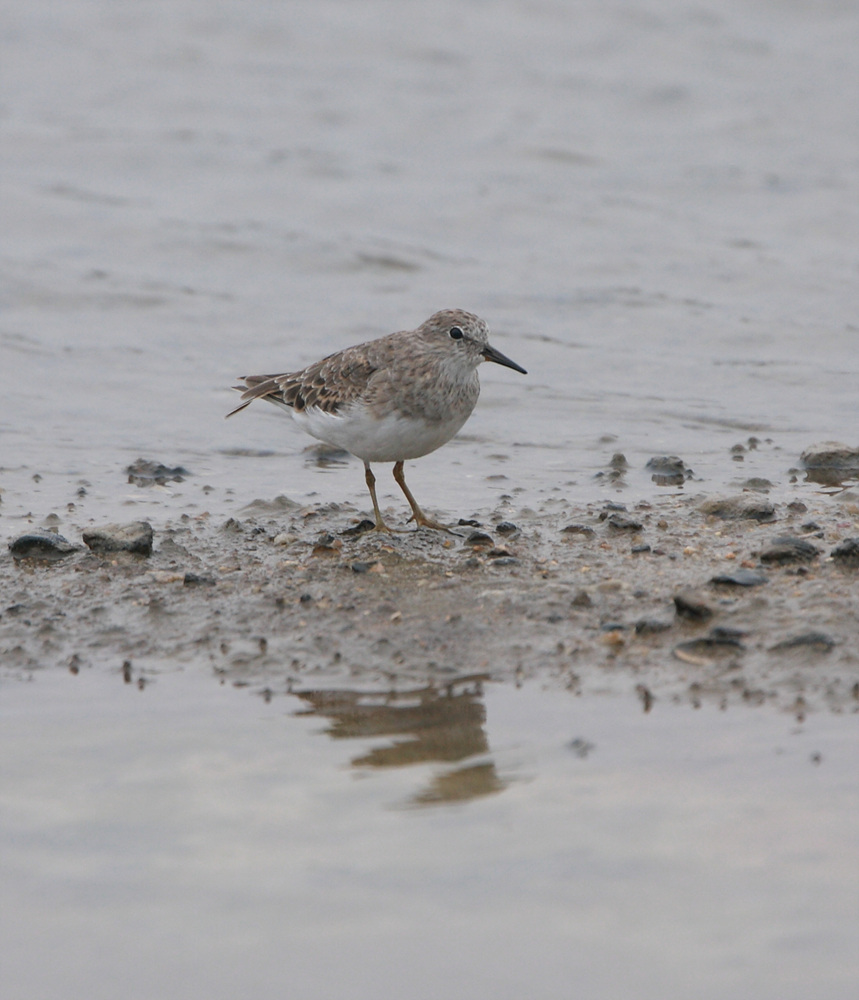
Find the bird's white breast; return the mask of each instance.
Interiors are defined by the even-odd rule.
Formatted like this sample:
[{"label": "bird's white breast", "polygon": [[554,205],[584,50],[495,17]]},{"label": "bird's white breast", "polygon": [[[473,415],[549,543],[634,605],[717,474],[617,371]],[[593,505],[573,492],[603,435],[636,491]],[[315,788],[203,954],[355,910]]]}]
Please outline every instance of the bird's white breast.
[{"label": "bird's white breast", "polygon": [[309,434],[333,446],[341,447],[365,462],[392,462],[416,459],[433,451],[451,439],[463,425],[469,414],[458,414],[447,421],[429,422],[418,418],[399,415],[394,411],[376,418],[363,404],[357,403],[351,407],[333,414],[317,409],[291,411],[293,418]]}]

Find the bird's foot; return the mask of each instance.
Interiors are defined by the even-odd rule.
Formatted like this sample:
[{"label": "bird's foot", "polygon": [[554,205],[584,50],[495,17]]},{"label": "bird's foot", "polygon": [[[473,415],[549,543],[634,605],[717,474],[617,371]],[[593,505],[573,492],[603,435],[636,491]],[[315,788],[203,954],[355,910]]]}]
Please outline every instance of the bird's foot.
[{"label": "bird's foot", "polygon": [[429,517],[421,512],[414,512],[407,523],[414,521],[418,528],[424,527],[454,535],[458,534],[452,530],[452,529]]}]

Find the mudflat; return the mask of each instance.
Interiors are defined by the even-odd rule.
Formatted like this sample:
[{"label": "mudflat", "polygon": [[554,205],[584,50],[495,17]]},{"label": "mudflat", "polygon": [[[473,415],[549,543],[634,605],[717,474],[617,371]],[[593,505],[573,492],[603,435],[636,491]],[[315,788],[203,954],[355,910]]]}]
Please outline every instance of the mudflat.
[{"label": "mudflat", "polygon": [[[634,692],[647,710],[656,699],[765,705],[802,716],[809,710],[859,710],[859,560],[854,535],[859,535],[859,497],[848,489],[840,494],[774,504],[754,492],[724,498],[674,495],[630,506],[608,503],[577,506],[565,500],[548,501],[543,509],[517,509],[509,502],[446,533],[424,529],[377,533],[349,506],[300,507],[283,497],[256,501],[225,521],[203,513],[153,524],[152,554],[105,548],[104,532],[89,531],[90,549],[70,531],[58,557],[27,548],[0,561],[0,583],[6,596],[0,619],[0,645],[6,674],[49,668],[111,668],[140,683],[184,663],[202,666],[230,682],[273,692],[345,677],[360,683],[448,685],[472,676],[514,681],[545,674],[577,692]],[[117,534],[136,544],[133,524]]]}]

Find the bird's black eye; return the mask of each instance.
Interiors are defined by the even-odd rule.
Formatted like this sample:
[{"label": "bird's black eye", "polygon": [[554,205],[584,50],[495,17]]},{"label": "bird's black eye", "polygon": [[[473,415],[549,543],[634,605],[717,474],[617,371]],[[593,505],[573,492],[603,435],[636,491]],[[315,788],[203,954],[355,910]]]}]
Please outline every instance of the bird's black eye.
[{"label": "bird's black eye", "polygon": [[452,327],[449,331],[449,335],[451,339],[456,340],[462,339],[464,335],[462,330],[458,327]]}]

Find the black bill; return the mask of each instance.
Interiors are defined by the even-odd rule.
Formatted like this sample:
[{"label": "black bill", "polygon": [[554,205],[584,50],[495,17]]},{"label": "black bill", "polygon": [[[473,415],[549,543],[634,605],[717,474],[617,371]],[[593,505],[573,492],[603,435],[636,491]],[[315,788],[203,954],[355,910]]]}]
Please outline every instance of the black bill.
[{"label": "black bill", "polygon": [[502,353],[488,344],[481,352],[484,359],[512,369],[523,374],[527,374],[527,371]]}]

